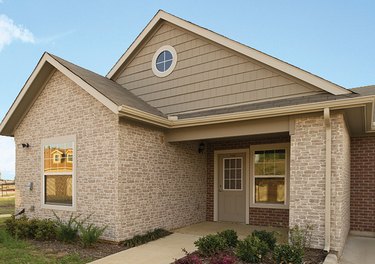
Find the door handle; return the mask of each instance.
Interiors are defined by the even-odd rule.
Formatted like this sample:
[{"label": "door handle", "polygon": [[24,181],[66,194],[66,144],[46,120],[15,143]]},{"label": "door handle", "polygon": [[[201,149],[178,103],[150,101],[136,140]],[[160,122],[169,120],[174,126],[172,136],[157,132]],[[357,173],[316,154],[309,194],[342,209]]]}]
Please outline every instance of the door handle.
[{"label": "door handle", "polygon": [[219,192],[222,192],[223,191],[222,186],[223,185],[219,185]]}]

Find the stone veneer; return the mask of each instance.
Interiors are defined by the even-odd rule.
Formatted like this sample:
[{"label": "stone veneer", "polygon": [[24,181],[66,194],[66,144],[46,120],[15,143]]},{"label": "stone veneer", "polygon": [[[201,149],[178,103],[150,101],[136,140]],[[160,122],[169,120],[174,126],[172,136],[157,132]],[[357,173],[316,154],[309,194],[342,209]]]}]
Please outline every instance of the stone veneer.
[{"label": "stone veneer", "polygon": [[[41,208],[42,165],[41,140],[45,138],[72,135],[76,135],[76,151],[77,209],[74,214],[81,214],[85,217],[93,213],[89,221],[100,226],[109,225],[102,238],[117,241],[159,227],[170,229],[205,220],[206,210],[205,206],[206,196],[206,156],[198,153],[198,146],[196,142],[188,142],[172,144],[164,142],[164,135],[162,131],[119,118],[94,98],[60,72],[55,71],[42,91],[15,131],[16,153],[16,211],[25,208],[28,217],[53,218],[52,210]],[[72,212],[55,210],[58,215],[64,219],[68,218]],[[24,187],[30,182],[34,182],[34,188],[31,192]],[[25,149],[20,146],[21,143],[30,143],[30,148]],[[35,206],[35,212],[30,210],[31,206]]]},{"label": "stone veneer", "polygon": [[350,203],[351,213],[351,230],[356,231],[375,233],[375,136],[368,136],[364,137],[356,137],[351,139],[351,199]]},{"label": "stone veneer", "polygon": [[[309,224],[313,226],[312,247],[317,248],[324,248],[325,220],[325,134],[324,120],[322,115],[316,116],[297,117],[295,121],[295,131],[291,138],[290,186],[290,226],[298,225],[302,226]],[[349,230],[349,226],[350,212],[349,208],[350,192],[350,140],[343,114],[339,113],[332,113],[331,117],[332,137],[332,176],[331,223],[331,249],[336,251],[341,252],[344,243]]]},{"label": "stone veneer", "polygon": [[[118,239],[116,219],[118,218],[118,186],[117,182],[118,172],[118,117],[102,104],[92,97],[59,71],[55,71],[31,108],[15,131],[16,155],[16,211],[25,207],[27,216],[31,217],[54,218],[51,210],[41,208],[42,166],[41,140],[45,138],[72,135],[76,135],[76,150],[77,162],[76,166],[77,208],[76,214],[80,214],[85,217],[93,213],[89,221],[101,226],[108,225],[104,235],[105,239]],[[61,217],[66,218],[70,216],[71,212],[54,210]],[[34,182],[34,187],[32,191],[26,190],[25,186],[29,182]],[[30,143],[30,148],[21,148],[20,143]],[[31,206],[35,206],[35,212],[29,210]]]},{"label": "stone veneer", "polygon": [[198,142],[190,142],[168,143],[164,141],[164,132],[154,127],[150,127],[133,122],[120,120],[120,139],[121,149],[120,153],[119,204],[120,221],[119,232],[121,237],[130,237],[142,230],[148,230],[160,227],[169,229],[176,228],[204,221],[206,213],[206,153],[198,153]]}]

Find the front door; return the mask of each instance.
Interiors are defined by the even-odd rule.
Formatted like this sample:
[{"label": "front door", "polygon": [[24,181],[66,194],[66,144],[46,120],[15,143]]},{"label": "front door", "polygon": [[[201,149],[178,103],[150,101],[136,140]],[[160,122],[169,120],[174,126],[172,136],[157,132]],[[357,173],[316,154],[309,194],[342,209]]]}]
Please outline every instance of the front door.
[{"label": "front door", "polygon": [[246,158],[246,153],[238,153],[222,154],[218,155],[218,221],[225,221],[246,223],[246,204],[245,200],[246,194],[245,190],[246,188],[246,174],[245,170]]}]

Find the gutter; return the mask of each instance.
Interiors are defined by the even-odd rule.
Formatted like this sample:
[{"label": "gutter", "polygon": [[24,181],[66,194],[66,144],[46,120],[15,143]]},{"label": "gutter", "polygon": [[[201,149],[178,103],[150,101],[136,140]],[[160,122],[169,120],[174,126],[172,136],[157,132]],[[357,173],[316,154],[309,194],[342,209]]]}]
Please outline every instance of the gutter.
[{"label": "gutter", "polygon": [[330,245],[331,241],[330,237],[331,231],[331,181],[332,157],[331,153],[332,149],[332,134],[331,127],[330,108],[324,108],[324,121],[326,140],[326,146],[325,150],[326,154],[325,162],[326,160],[325,183],[325,243],[324,250],[328,252],[330,251]]},{"label": "gutter", "polygon": [[118,115],[153,124],[165,128],[177,128],[198,126],[231,122],[265,118],[300,114],[317,112],[322,111],[326,108],[333,110],[350,108],[355,107],[366,107],[366,104],[370,103],[374,105],[374,96],[365,96],[360,97],[313,103],[300,105],[296,105],[280,107],[276,107],[267,109],[255,110],[233,113],[208,116],[173,120],[165,117],[159,116],[136,109],[135,108],[123,105],[118,108]]}]

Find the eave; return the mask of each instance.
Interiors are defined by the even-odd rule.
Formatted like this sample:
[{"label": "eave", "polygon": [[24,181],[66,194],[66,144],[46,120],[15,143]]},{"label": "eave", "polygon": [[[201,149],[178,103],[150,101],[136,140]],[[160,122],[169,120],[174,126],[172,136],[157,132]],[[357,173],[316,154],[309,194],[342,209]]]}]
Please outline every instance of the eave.
[{"label": "eave", "polygon": [[200,117],[182,119],[172,120],[147,113],[125,106],[119,107],[118,111],[120,116],[129,118],[155,125],[160,127],[169,129],[199,126],[224,123],[275,117],[297,115],[318,112],[323,112],[325,108],[329,108],[331,110],[341,110],[358,107],[364,107],[366,110],[366,132],[374,132],[375,128],[374,115],[374,110],[375,96],[364,96],[360,97],[336,100],[289,106],[240,112]]}]

